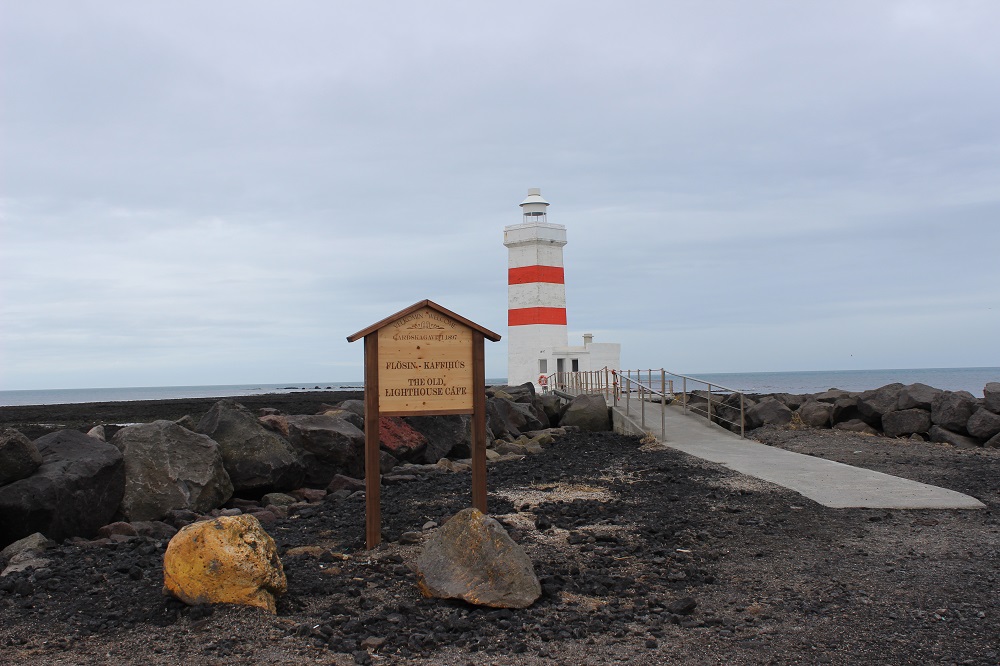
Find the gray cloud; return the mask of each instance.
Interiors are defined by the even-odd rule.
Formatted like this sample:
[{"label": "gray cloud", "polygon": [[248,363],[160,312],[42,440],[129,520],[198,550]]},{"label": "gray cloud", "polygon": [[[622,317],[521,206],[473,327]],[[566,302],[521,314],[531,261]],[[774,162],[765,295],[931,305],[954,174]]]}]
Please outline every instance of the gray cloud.
[{"label": "gray cloud", "polygon": [[[345,4],[40,2],[0,4],[0,143],[0,279],[0,388],[350,380],[360,378],[361,350],[343,337],[417,300],[429,297],[504,335],[506,329],[504,224],[516,223],[525,187],[540,186],[552,204],[550,219],[568,226],[566,254],[571,331],[624,342],[623,362],[692,371],[999,365],[1000,131],[997,74],[1000,9],[988,2],[791,4],[782,2],[633,3],[413,3]],[[488,350],[488,375],[505,374],[504,342]]]}]

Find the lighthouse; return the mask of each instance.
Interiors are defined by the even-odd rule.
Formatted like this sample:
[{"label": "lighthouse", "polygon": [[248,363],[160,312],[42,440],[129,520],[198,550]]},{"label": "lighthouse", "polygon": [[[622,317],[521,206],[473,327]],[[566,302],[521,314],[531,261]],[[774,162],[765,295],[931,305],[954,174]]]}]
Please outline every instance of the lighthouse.
[{"label": "lighthouse", "polygon": [[550,204],[541,196],[540,188],[529,188],[527,197],[521,202],[522,220],[520,224],[505,226],[503,243],[508,249],[508,384],[515,385],[531,382],[538,384],[541,377],[557,372],[584,371],[603,368],[619,369],[620,344],[594,343],[592,334],[585,334],[583,346],[569,347],[567,327],[567,315],[563,248],[567,243],[566,226],[548,222],[547,209]]}]

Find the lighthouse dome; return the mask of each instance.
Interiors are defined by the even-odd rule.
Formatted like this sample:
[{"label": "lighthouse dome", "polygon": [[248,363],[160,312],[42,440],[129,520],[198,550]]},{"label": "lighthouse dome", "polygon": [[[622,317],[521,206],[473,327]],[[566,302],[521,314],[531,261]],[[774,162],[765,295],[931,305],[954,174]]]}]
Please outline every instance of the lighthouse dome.
[{"label": "lighthouse dome", "polygon": [[538,216],[545,215],[546,209],[550,204],[540,195],[540,188],[529,188],[528,195],[520,205],[525,216]]}]

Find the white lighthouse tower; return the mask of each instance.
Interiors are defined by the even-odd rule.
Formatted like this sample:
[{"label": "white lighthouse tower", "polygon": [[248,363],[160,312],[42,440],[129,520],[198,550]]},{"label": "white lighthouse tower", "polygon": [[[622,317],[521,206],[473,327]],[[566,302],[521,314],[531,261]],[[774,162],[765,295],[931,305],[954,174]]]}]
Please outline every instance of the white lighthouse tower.
[{"label": "white lighthouse tower", "polygon": [[563,248],[567,242],[565,226],[548,222],[546,209],[550,204],[541,197],[540,188],[529,188],[527,197],[520,205],[523,212],[522,223],[504,227],[504,244],[508,249],[508,384],[515,385],[530,382],[538,384],[540,377],[556,372],[584,371],[603,368],[619,369],[620,344],[595,344],[591,334],[584,335],[584,346],[570,348],[568,341]]}]

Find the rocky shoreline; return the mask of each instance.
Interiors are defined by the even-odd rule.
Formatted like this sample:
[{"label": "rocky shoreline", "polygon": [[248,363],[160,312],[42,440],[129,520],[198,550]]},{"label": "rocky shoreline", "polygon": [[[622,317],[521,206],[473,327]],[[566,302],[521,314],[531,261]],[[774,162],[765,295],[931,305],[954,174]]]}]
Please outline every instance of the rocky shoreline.
[{"label": "rocky shoreline", "polygon": [[[991,382],[985,385],[983,398],[977,398],[967,391],[947,391],[919,383],[908,385],[894,383],[863,392],[852,392],[836,389],[814,394],[750,394],[745,397],[743,422],[748,430],[768,425],[833,429],[948,444],[963,448],[985,447],[1000,448],[1000,382]],[[689,394],[689,408],[703,416],[710,413],[713,421],[738,432],[741,414],[738,394],[727,395],[709,405],[709,395],[701,390]]]},{"label": "rocky shoreline", "polygon": [[[877,511],[825,509],[795,494],[673,451],[610,433],[568,429],[535,448],[495,432],[489,475],[490,510],[533,558],[544,596],[528,610],[494,610],[421,597],[410,568],[428,534],[469,503],[470,474],[457,457],[448,463],[407,462],[382,488],[386,544],[371,552],[363,551],[363,496],[347,488],[289,492],[287,505],[268,504],[262,495],[233,499],[207,513],[249,512],[259,516],[278,545],[290,588],[273,615],[234,606],[186,606],[162,596],[162,557],[171,529],[201,516],[192,510],[176,510],[160,520],[162,533],[113,526],[97,538],[70,538],[43,551],[41,564],[0,578],[0,660],[21,663],[175,663],[183,658],[215,663],[589,663],[686,661],[690,663],[998,663],[1000,556],[1000,450],[803,427],[792,422],[759,428],[752,435],[766,443],[946,486],[975,496],[988,505],[985,511]],[[100,407],[103,424],[138,422],[127,414],[200,424],[214,407],[210,400],[199,411],[167,405]],[[81,405],[75,415],[41,407],[38,423],[74,423],[80,435],[97,425]],[[274,422],[268,432],[281,433],[281,418],[306,409],[282,403],[280,396],[263,396]],[[0,408],[2,424],[27,423],[26,413]],[[419,454],[400,437],[399,459]],[[309,415],[335,400],[326,392]]]}]

